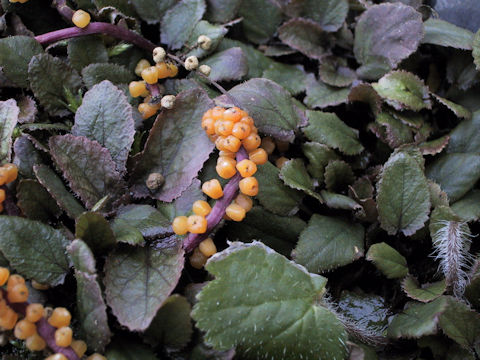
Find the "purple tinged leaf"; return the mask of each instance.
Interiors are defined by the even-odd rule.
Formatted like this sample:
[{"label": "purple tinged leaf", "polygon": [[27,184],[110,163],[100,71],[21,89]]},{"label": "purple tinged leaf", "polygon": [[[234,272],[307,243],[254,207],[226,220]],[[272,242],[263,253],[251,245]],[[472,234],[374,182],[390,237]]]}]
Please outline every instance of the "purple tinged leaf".
[{"label": "purple tinged leaf", "polygon": [[31,178],[35,177],[33,170],[33,166],[42,162],[40,155],[31,142],[26,136],[21,136],[15,140],[13,147],[14,149],[14,157],[13,162],[18,168],[19,173],[24,177]]},{"label": "purple tinged leaf", "polygon": [[239,80],[248,74],[248,66],[246,57],[241,48],[237,47],[234,47],[217,53],[205,59],[202,63],[211,67],[211,71],[209,78],[214,81],[224,81]]},{"label": "purple tinged leaf", "polygon": [[150,244],[144,247],[121,246],[109,255],[105,264],[105,275],[104,282],[106,289],[107,302],[120,323],[131,330],[144,331],[150,324],[159,309],[176,286],[181,274],[184,264],[184,252],[176,237],[162,239],[162,243]]},{"label": "purple tinged leaf", "polygon": [[421,43],[432,44],[466,50],[472,50],[472,42],[474,35],[471,31],[455,25],[449,22],[439,19],[431,18],[424,22],[425,31],[425,35]]},{"label": "purple tinged leaf", "polygon": [[103,146],[108,149],[116,166],[117,170],[121,172],[125,170],[125,164],[133,142],[135,133],[133,113],[133,109],[123,91],[119,89],[110,82],[105,80],[95,86],[84,95],[82,104],[78,109],[75,115],[75,123],[72,129],[72,135],[79,136],[85,136],[91,140],[95,140]]},{"label": "purple tinged leaf", "polygon": [[17,205],[21,210],[23,215],[32,220],[38,220],[46,223],[50,220],[59,216],[62,212],[57,205],[55,201],[41,184],[34,180],[28,179],[22,179],[17,186]]},{"label": "purple tinged leaf", "polygon": [[11,99],[4,101],[0,101],[0,165],[10,161],[11,157],[11,153],[12,137],[13,131],[18,121],[20,110],[17,105],[15,99]]},{"label": "purple tinged leaf", "polygon": [[242,0],[241,5],[239,8],[239,16],[243,18],[242,24],[244,33],[247,39],[254,43],[261,44],[266,43],[275,33],[282,20],[282,13],[280,7],[272,1],[268,0]]},{"label": "purple tinged leaf", "polygon": [[25,123],[34,123],[37,112],[37,108],[36,103],[34,99],[28,96],[22,96],[17,102],[18,108],[19,106],[20,111],[18,119],[18,122],[22,124]]},{"label": "purple tinged leaf", "polygon": [[77,137],[69,134],[67,135],[60,135],[51,137],[49,141],[51,154],[56,164],[63,172],[64,177],[67,179],[72,190],[79,196],[89,209],[96,203],[106,195],[110,196],[109,202],[106,207],[107,211],[111,209],[111,203],[120,197],[125,190],[125,184],[119,173],[115,170],[115,165],[107,149],[103,148],[99,143],[90,140],[84,137]]},{"label": "purple tinged leaf", "polygon": [[[135,197],[146,197],[150,196],[163,201],[170,202],[179,196],[192,182],[209,156],[214,146],[201,127],[201,119],[205,111],[214,106],[213,102],[202,89],[191,89],[181,93],[176,97],[175,106],[170,110],[163,110],[156,120],[151,130],[143,151],[139,156],[132,176],[133,182],[132,190]],[[149,175],[154,172],[161,173],[165,178],[165,184],[157,191],[150,191],[146,186],[145,182]]]}]

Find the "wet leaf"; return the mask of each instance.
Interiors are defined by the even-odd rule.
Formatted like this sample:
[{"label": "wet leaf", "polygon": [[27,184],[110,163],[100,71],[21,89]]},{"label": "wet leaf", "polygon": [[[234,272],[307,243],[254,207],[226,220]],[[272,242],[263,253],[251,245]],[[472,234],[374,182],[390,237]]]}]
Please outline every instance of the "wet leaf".
[{"label": "wet leaf", "polygon": [[331,57],[326,59],[320,64],[319,71],[319,77],[325,84],[333,86],[341,87],[345,87],[350,85],[357,77],[356,73],[348,67],[346,61],[342,61],[342,58],[335,58]]},{"label": "wet leaf", "polygon": [[210,21],[218,23],[223,23],[233,19],[235,16],[241,4],[241,0],[232,0],[228,1],[220,0],[207,0],[207,9],[206,18]]},{"label": "wet leaf", "polygon": [[379,243],[371,245],[366,255],[366,259],[373,262],[378,269],[389,279],[401,278],[407,275],[408,271],[407,263],[405,258],[397,251],[386,243],[382,242],[383,243]]},{"label": "wet leaf", "polygon": [[477,70],[480,70],[480,28],[476,33],[473,39],[472,46],[473,47],[472,56],[473,56],[475,65]]},{"label": "wet leaf", "polygon": [[466,108],[447,99],[446,99],[434,94],[432,94],[434,98],[435,99],[440,103],[445,106],[453,112],[457,117],[467,119],[471,119],[472,117],[472,113]]}]

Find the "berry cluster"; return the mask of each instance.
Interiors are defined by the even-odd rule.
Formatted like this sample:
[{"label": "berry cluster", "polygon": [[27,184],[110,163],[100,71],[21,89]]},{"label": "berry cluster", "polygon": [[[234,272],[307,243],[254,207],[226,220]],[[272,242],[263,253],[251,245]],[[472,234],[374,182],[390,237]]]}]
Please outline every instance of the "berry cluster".
[{"label": "berry cluster", "polygon": [[[16,273],[11,275],[8,268],[0,267],[0,286],[2,287],[0,293],[0,328],[7,330],[13,330],[13,334],[17,339],[25,340],[25,347],[32,351],[44,351],[47,347],[47,339],[44,338],[44,334],[40,333],[40,329],[50,326],[53,327],[54,335],[54,343],[60,349],[65,348],[70,348],[80,358],[84,355],[87,349],[85,341],[73,339],[73,330],[69,327],[71,319],[71,314],[66,308],[60,307],[53,309],[45,308],[41,303],[27,303],[29,291],[24,278]],[[47,357],[46,360],[70,360],[63,354],[59,352]],[[87,357],[87,360],[107,360],[104,356],[96,353]],[[14,309],[22,309],[18,312]]]},{"label": "berry cluster", "polygon": [[[8,163],[0,167],[0,186],[7,184],[14,181],[17,177],[18,173],[18,169],[17,168],[14,164]],[[0,189],[0,212],[4,211],[3,210],[3,202],[5,201],[6,197],[6,193],[4,189]]]},{"label": "berry cluster", "polygon": [[[242,221],[253,205],[252,197],[258,194],[259,187],[257,179],[253,176],[257,170],[257,166],[268,162],[268,153],[260,146],[262,141],[259,136],[253,120],[247,112],[237,107],[228,108],[216,107],[207,111],[202,118],[202,127],[219,151],[219,156],[217,161],[216,170],[219,176],[225,179],[232,179],[225,188],[225,194],[228,186],[234,184],[229,191],[230,198],[220,214],[224,219],[234,221]],[[212,209],[208,202],[201,200],[197,200],[192,207],[193,214],[189,216],[179,216],[175,218],[172,224],[173,231],[178,235],[195,234],[206,234],[210,224],[208,220],[213,220]],[[205,264],[206,260],[216,252],[215,244],[211,238],[205,238],[194,250],[190,258],[191,265],[196,268],[200,268]],[[217,179],[212,179],[202,184],[202,191],[211,198],[217,200],[224,199],[224,190]],[[220,203],[218,201],[214,208]]]}]

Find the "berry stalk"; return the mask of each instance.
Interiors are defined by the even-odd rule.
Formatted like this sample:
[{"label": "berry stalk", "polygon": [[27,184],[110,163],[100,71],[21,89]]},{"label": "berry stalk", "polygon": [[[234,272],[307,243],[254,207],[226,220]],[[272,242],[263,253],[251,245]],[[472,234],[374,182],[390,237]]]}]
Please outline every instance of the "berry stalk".
[{"label": "berry stalk", "polygon": [[[207,228],[206,232],[202,234],[190,233],[183,242],[183,246],[186,252],[191,252],[204,240],[208,237],[211,232],[218,224],[222,219],[225,214],[225,211],[228,205],[230,205],[234,198],[238,195],[239,189],[239,183],[242,179],[241,173],[236,173],[225,186],[223,192],[224,193],[223,197],[217,200],[211,211],[207,217]],[[236,155],[237,163],[248,158],[248,154],[242,145]]]},{"label": "berry stalk", "polygon": [[93,22],[84,28],[74,27],[67,28],[51,32],[36,36],[35,38],[41,45],[50,44],[62,40],[76,37],[94,34],[102,34],[109,35],[133,44],[147,51],[152,52],[155,47],[153,43],[134,32],[116,25],[100,22]]}]

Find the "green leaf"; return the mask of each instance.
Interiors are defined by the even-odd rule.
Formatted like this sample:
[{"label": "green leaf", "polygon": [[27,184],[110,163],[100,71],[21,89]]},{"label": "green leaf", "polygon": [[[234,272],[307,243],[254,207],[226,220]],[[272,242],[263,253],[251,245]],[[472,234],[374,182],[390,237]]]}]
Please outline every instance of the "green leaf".
[{"label": "green leaf", "polygon": [[474,36],[472,44],[473,52],[472,50],[472,55],[474,59],[474,63],[476,67],[477,70],[480,70],[480,29],[479,29]]},{"label": "green leaf", "polygon": [[323,202],[322,197],[318,194],[314,192],[314,183],[312,179],[311,179],[303,162],[301,159],[294,159],[286,162],[282,167],[279,174],[280,179],[282,179],[285,184],[293,189],[303,191],[309,195],[315,197],[321,202]]},{"label": "green leaf", "polygon": [[411,110],[418,111],[431,108],[431,102],[429,99],[429,92],[428,87],[424,84],[422,80],[415,75],[411,73],[403,71],[394,71],[382,77],[378,82],[372,84],[373,87],[382,98],[384,98],[387,103],[398,110],[410,109]]},{"label": "green leaf", "polygon": [[168,298],[159,310],[149,327],[145,332],[143,336],[147,342],[153,346],[160,344],[169,348],[180,349],[186,346],[190,340],[193,332],[190,316],[191,306],[185,297],[175,294]]},{"label": "green leaf", "polygon": [[76,70],[80,72],[83,68],[91,64],[98,63],[108,63],[108,53],[101,37],[93,35],[89,35],[70,39],[69,38],[67,49],[70,65]]},{"label": "green leaf", "polygon": [[17,186],[17,205],[21,210],[23,215],[30,219],[41,221],[47,223],[51,220],[59,216],[61,212],[55,201],[41,184],[34,180],[28,179],[22,179]]},{"label": "green leaf", "polygon": [[272,62],[270,66],[264,71],[262,77],[273,81],[280,85],[288,91],[293,95],[296,95],[302,92],[307,88],[305,83],[307,76],[302,66],[290,65],[276,62]]},{"label": "green leaf", "polygon": [[447,153],[480,153],[480,139],[476,135],[477,132],[480,131],[480,110],[473,113],[472,118],[461,121],[459,125],[454,128],[449,134],[450,138],[449,144],[447,148]]},{"label": "green leaf", "polygon": [[272,37],[277,30],[278,25],[282,22],[282,13],[280,8],[275,2],[267,0],[243,0],[241,5],[239,8],[239,16],[243,17],[242,25],[243,27],[243,32],[249,41],[259,44],[265,43]]},{"label": "green leaf", "polygon": [[373,262],[378,269],[389,279],[401,278],[407,275],[408,271],[407,262],[405,258],[397,251],[386,243],[383,242],[371,245],[366,255],[366,259]]},{"label": "green leaf", "polygon": [[[135,196],[140,197],[150,196],[163,201],[170,202],[179,196],[191,183],[196,176],[213,149],[214,145],[208,138],[201,127],[201,118],[205,111],[214,106],[214,104],[203,90],[197,89],[191,89],[183,92],[176,97],[174,109],[164,110],[157,118],[150,132],[143,151],[138,157],[133,176],[134,182],[132,189]],[[158,191],[150,191],[145,184],[149,174],[157,171],[165,177],[165,184]]]},{"label": "green leaf", "polygon": [[65,135],[52,136],[49,141],[50,150],[56,164],[63,172],[64,177],[69,181],[70,187],[83,201],[89,210],[93,206],[106,195],[110,197],[106,208],[107,212],[111,207],[112,202],[122,195],[125,191],[125,185],[120,175],[115,169],[115,165],[108,151],[95,141],[91,141],[84,137],[76,137],[69,134]]},{"label": "green leaf", "polygon": [[42,184],[56,201],[60,208],[64,210],[70,218],[75,219],[86,210],[76,199],[66,188],[59,176],[47,166],[43,165],[35,165],[33,168],[38,181]]},{"label": "green leaf", "polygon": [[261,191],[258,192],[257,198],[262,206],[275,214],[283,216],[290,216],[295,214],[298,210],[298,206],[304,194],[298,191],[285,186],[279,177],[279,169],[268,161],[267,163],[259,167],[255,176],[258,180]]},{"label": "green leaf", "polygon": [[85,84],[87,88],[91,88],[95,85],[105,80],[109,81],[116,85],[123,84],[127,84],[131,81],[135,80],[135,75],[124,66],[116,64],[108,63],[99,63],[97,64],[91,64],[83,68],[82,73],[82,77]]},{"label": "green leaf", "polygon": [[414,139],[412,129],[407,125],[387,112],[380,112],[376,117],[376,124],[378,124],[385,133],[385,140],[388,145],[393,149],[394,149],[404,144],[412,143]]},{"label": "green leaf", "polygon": [[426,167],[426,176],[430,179],[439,184],[442,190],[446,192],[451,202],[453,203],[464,196],[474,185],[480,178],[480,154],[470,153],[451,153],[441,155]]},{"label": "green leaf", "polygon": [[0,101],[0,164],[10,162],[11,157],[12,137],[14,129],[17,124],[20,110],[17,105],[15,99],[9,99],[5,101]]},{"label": "green leaf", "polygon": [[139,245],[144,246],[145,240],[141,232],[135,227],[131,225],[126,221],[121,219],[117,219],[112,223],[111,227],[115,235],[117,242],[126,243],[132,245]]},{"label": "green leaf", "polygon": [[[205,286],[197,296],[198,302],[194,307],[192,315],[199,329],[205,332],[206,342],[218,350],[226,350],[235,347],[237,352],[245,359],[271,358],[344,359],[348,353],[345,346],[346,333],[342,324],[332,312],[322,305],[321,297],[325,290],[326,279],[321,276],[307,273],[304,268],[295,264],[258,242],[250,244],[234,243],[226,250],[211,259],[205,268],[216,278]],[[220,292],[223,297],[217,297]]]},{"label": "green leaf", "polygon": [[206,17],[209,21],[217,23],[224,23],[232,20],[235,16],[241,4],[242,0],[231,0],[227,1],[221,0],[207,0],[208,5],[207,10]]},{"label": "green leaf", "polygon": [[467,300],[476,308],[480,308],[480,258],[477,258],[473,265],[471,269],[471,278],[470,283],[466,286],[464,295]]},{"label": "green leaf", "polygon": [[319,24],[323,30],[331,32],[337,31],[343,24],[348,13],[349,8],[349,4],[348,0],[303,0],[303,10],[302,15],[313,20]]},{"label": "green leaf", "polygon": [[167,10],[175,4],[175,0],[164,0],[160,1],[156,0],[132,0],[131,2],[136,11],[141,18],[146,22],[151,24],[160,22],[163,15]]},{"label": "green leaf", "polygon": [[407,308],[401,313],[395,315],[388,328],[388,337],[397,339],[400,338],[419,338],[423,336],[437,334],[437,326],[440,318],[447,308],[447,298],[441,297],[429,303],[419,303],[411,302],[407,303]]},{"label": "green leaf", "polygon": [[193,203],[198,200],[206,200],[205,194],[201,191],[201,182],[198,178],[194,178],[190,186],[177,198],[172,202],[168,203],[157,201],[157,210],[171,223],[175,217],[186,214],[191,211]]},{"label": "green leaf", "polygon": [[120,209],[117,213],[114,223],[118,220],[121,220],[131,226],[139,230],[142,235],[146,237],[154,237],[164,235],[171,232],[171,219],[167,218],[163,214],[153,207],[149,205],[142,205],[130,204]]},{"label": "green leaf", "polygon": [[349,127],[333,113],[329,113],[318,111],[311,111],[307,111],[307,116],[309,120],[309,125],[303,129],[303,131],[309,140],[318,142],[339,150],[347,155],[356,155],[363,151],[364,148],[358,139],[358,130]]},{"label": "green leaf", "polygon": [[381,111],[381,107],[383,102],[381,97],[378,94],[373,88],[370,83],[358,82],[352,86],[348,95],[348,102],[363,102],[369,104],[370,108],[375,115]]},{"label": "green leaf", "polygon": [[430,302],[434,300],[443,294],[446,290],[446,284],[445,279],[429,284],[423,284],[420,286],[416,279],[412,275],[407,275],[402,282],[402,290],[411,298],[418,301],[423,302]]},{"label": "green leaf", "polygon": [[347,196],[340,194],[333,193],[325,190],[321,190],[320,193],[328,208],[349,210],[360,211],[362,210],[362,206],[358,204],[355,200]]},{"label": "green leaf", "polygon": [[[87,245],[82,240],[74,240],[67,249],[74,262],[76,283],[77,283],[77,319],[79,322],[81,335],[91,350],[100,352],[104,352],[106,346],[110,341],[112,334],[108,326],[107,309],[102,295],[102,291],[98,282],[95,270],[95,261],[93,255]],[[94,272],[86,270],[89,268]]]},{"label": "green leaf", "polygon": [[419,164],[416,159],[405,152],[400,151],[392,154],[387,162],[386,162],[380,175],[380,179],[377,185],[377,204],[380,223],[382,228],[386,230],[389,234],[395,234],[401,231],[404,235],[409,236],[413,234],[423,226],[428,217],[431,205],[428,182]]},{"label": "green leaf", "polygon": [[59,58],[46,54],[40,54],[33,57],[30,62],[28,68],[28,75],[32,91],[38,101],[47,111],[50,115],[57,116],[62,116],[70,114],[66,107],[67,97],[67,92],[77,95],[82,85],[82,80],[77,72]]},{"label": "green leaf", "polygon": [[326,145],[315,142],[305,142],[302,146],[303,154],[309,159],[309,164],[307,168],[310,174],[321,183],[324,179],[325,168],[331,160],[335,160],[339,159],[338,155],[331,149]]},{"label": "green leaf", "polygon": [[331,217],[314,214],[311,218],[307,226],[300,235],[299,241],[292,255],[296,262],[304,266],[311,272],[319,273],[337,268],[348,264],[360,258],[364,255],[364,228],[359,224],[354,223],[341,218]]},{"label": "green leaf", "polygon": [[319,67],[319,76],[322,82],[326,84],[331,86],[344,87],[351,85],[354,80],[356,80],[357,76],[354,70],[353,70],[347,66],[347,62],[344,58],[328,57],[322,61]]},{"label": "green leaf", "polygon": [[458,48],[456,49],[471,50],[472,48],[472,42],[474,34],[470,31],[443,20],[431,18],[424,22],[425,31],[425,35],[421,43],[440,45],[440,46]]},{"label": "green leaf", "polygon": [[148,346],[144,344],[135,342],[130,338],[122,338],[115,341],[108,347],[105,356],[110,360],[162,360],[157,357],[152,349]]},{"label": "green leaf", "polygon": [[[189,56],[197,56],[199,59],[215,51],[218,45],[228,31],[226,27],[219,25],[215,25],[208,22],[204,20],[197,23],[190,36],[186,44],[189,47],[195,47],[186,54]],[[207,50],[205,50],[200,47],[196,46],[199,35],[204,35],[210,38],[212,41],[210,48]]]},{"label": "green leaf", "polygon": [[439,325],[444,334],[465,348],[472,348],[477,340],[478,342],[478,334],[480,334],[480,314],[477,312],[471,309],[464,303],[459,300],[452,297],[448,297],[448,305],[446,309],[440,317]]},{"label": "green leaf", "polygon": [[85,212],[76,218],[75,229],[75,236],[77,239],[81,239],[91,248],[94,253],[100,253],[112,247],[116,244],[115,236],[108,222],[101,214],[94,212]]},{"label": "green leaf", "polygon": [[[289,93],[279,85],[267,79],[259,79],[250,80],[234,87],[229,91],[230,95],[235,99],[239,106],[247,111],[251,117],[255,120],[255,124],[261,132],[274,137],[279,140],[288,141],[293,141],[295,130],[300,126],[304,125],[305,121],[303,115],[295,105]],[[228,97],[221,96],[222,101],[230,102]]]},{"label": "green leaf", "polygon": [[206,59],[201,63],[211,67],[211,72],[209,78],[214,81],[222,81],[241,80],[248,72],[248,67],[246,58],[241,48],[235,47],[214,54]]},{"label": "green leaf", "polygon": [[354,53],[357,60],[362,66],[357,72],[367,79],[376,80],[391,69],[395,68],[402,60],[408,57],[416,51],[424,34],[422,18],[421,14],[411,7],[398,3],[385,3],[371,6],[360,16],[355,29],[355,34]]},{"label": "green leaf", "polygon": [[347,102],[348,98],[349,90],[350,89],[333,87],[323,83],[322,81],[317,81],[313,75],[307,76],[306,85],[306,92],[307,96],[303,100],[306,105],[312,108],[326,108],[326,107],[339,105]]},{"label": "green leaf", "polygon": [[278,30],[279,37],[282,42],[299,51],[310,58],[320,59],[325,55],[328,44],[328,35],[319,24],[311,20],[300,18],[292,19],[283,24]]},{"label": "green leaf", "polygon": [[125,166],[134,138],[135,130],[134,126],[133,109],[124,93],[108,81],[104,81],[92,87],[84,96],[82,104],[78,109],[75,115],[75,123],[71,130],[72,135],[88,137],[88,139],[97,141],[99,144],[108,149],[116,166],[117,170],[121,172],[125,170]]},{"label": "green leaf", "polygon": [[469,222],[478,220],[480,217],[480,190],[474,189],[469,192],[462,198],[451,205],[451,208],[455,214],[459,216],[463,221]]},{"label": "green leaf", "polygon": [[150,324],[158,310],[176,286],[183,268],[183,250],[174,236],[167,239],[162,239],[162,243],[152,243],[142,247],[123,246],[118,248],[108,256],[105,265],[105,276],[104,280],[107,302],[120,323],[132,331],[136,330],[141,331],[145,330]]},{"label": "green leaf", "polygon": [[327,190],[332,191],[337,191],[344,190],[346,187],[354,182],[354,174],[349,164],[342,160],[331,160],[325,168],[325,174],[324,172],[325,179],[325,183]]},{"label": "green leaf", "polygon": [[435,94],[432,94],[435,100],[436,100],[443,105],[453,112],[457,117],[467,119],[471,119],[472,115],[471,111],[466,108],[447,99],[441,97]]},{"label": "green leaf", "polygon": [[36,178],[33,170],[34,165],[40,164],[42,161],[41,157],[39,153],[35,148],[27,136],[21,136],[15,140],[13,147],[15,156],[14,157],[13,162],[17,167],[20,175],[27,178]]},{"label": "green leaf", "polygon": [[297,241],[301,231],[306,227],[306,223],[298,217],[294,216],[285,217],[276,215],[259,206],[254,206],[247,214],[245,218],[242,222],[230,222],[226,228],[227,232],[227,238],[234,241],[251,242],[254,240],[258,240],[285,256],[289,256]]},{"label": "green leaf", "polygon": [[10,263],[10,266],[27,278],[36,280],[40,283],[53,286],[62,284],[69,269],[69,263],[65,253],[65,249],[69,242],[65,237],[62,232],[40,222],[13,216],[0,216],[0,250]]},{"label": "green leaf", "polygon": [[18,86],[26,88],[29,84],[27,75],[28,65],[32,57],[43,52],[43,48],[33,37],[27,36],[11,36],[0,39],[0,67],[7,78]]},{"label": "green leaf", "polygon": [[167,44],[172,49],[178,49],[182,47],[184,43],[188,40],[190,35],[193,31],[197,23],[201,20],[206,8],[205,1],[203,0],[181,0],[172,7],[165,13],[161,22],[161,42]]}]

